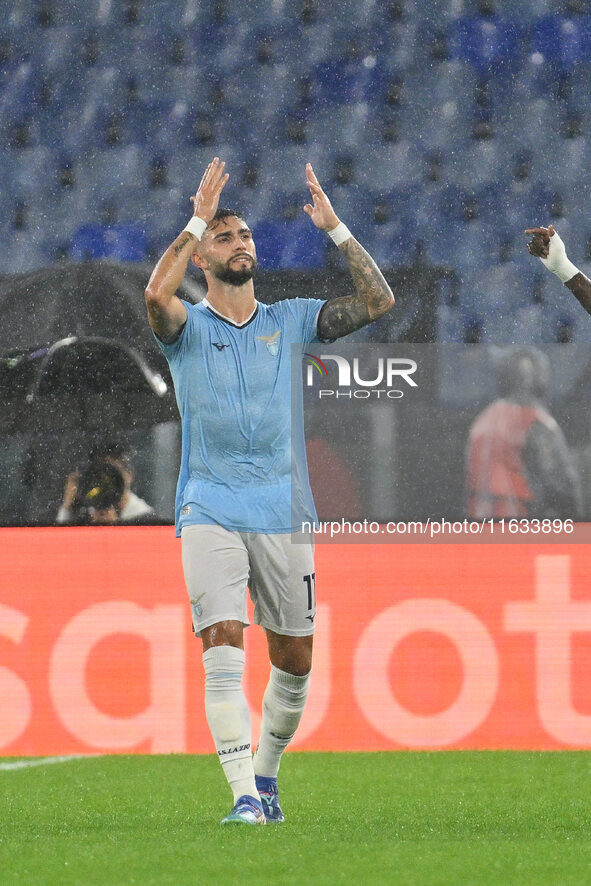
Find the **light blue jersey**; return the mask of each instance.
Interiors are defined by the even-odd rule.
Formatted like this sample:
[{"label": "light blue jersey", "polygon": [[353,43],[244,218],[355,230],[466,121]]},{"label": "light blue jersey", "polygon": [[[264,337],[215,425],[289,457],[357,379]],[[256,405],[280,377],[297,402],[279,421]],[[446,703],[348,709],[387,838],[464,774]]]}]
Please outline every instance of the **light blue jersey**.
[{"label": "light blue jersey", "polygon": [[[182,333],[172,345],[158,342],[169,363],[182,422],[182,460],[177,488],[175,518],[177,535],[188,524],[218,524],[230,530],[263,533],[282,533],[301,529],[301,521],[317,521],[308,476],[303,425],[303,398],[298,359],[297,384],[292,392],[291,345],[300,344],[303,355],[306,343],[317,341],[316,322],[323,300],[295,298],[266,305],[257,302],[252,316],[240,326],[216,312],[205,300],[195,306],[185,302],[188,318]],[[292,395],[294,423],[292,429]]]}]

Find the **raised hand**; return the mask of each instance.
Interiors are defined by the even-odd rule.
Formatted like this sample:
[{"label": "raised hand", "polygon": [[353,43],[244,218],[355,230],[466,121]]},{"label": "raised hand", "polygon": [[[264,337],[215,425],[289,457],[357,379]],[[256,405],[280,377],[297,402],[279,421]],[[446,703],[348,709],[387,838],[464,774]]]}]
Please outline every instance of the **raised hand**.
[{"label": "raised hand", "polygon": [[339,220],[327,196],[320,185],[310,163],[306,164],[307,185],[311,194],[313,204],[306,204],[303,208],[317,228],[326,231],[330,231],[337,227]]},{"label": "raised hand", "polygon": [[580,273],[577,267],[568,259],[564,242],[551,224],[548,228],[541,227],[526,229],[525,233],[534,235],[528,245],[528,249],[531,254],[541,259],[546,268],[553,273],[564,283],[571,280]]},{"label": "raised hand", "polygon": [[221,193],[230,175],[224,172],[225,163],[216,156],[207,167],[195,195],[190,197],[194,210],[194,215],[209,223],[217,210]]},{"label": "raised hand", "polygon": [[537,227],[526,229],[524,234],[532,235],[532,239],[527,245],[528,250],[532,256],[544,259],[548,257],[550,246],[550,241],[551,237],[555,236],[555,230],[551,224],[548,228],[544,227]]}]

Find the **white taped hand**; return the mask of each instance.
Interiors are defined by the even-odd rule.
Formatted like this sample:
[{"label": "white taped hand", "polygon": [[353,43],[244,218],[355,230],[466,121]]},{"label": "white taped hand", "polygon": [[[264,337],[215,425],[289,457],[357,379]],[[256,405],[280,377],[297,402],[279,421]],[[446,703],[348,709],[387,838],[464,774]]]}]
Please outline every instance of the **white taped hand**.
[{"label": "white taped hand", "polygon": [[578,269],[567,257],[565,245],[556,230],[549,240],[549,253],[547,258],[540,259],[547,268],[552,272],[564,283],[568,281],[578,273]]}]

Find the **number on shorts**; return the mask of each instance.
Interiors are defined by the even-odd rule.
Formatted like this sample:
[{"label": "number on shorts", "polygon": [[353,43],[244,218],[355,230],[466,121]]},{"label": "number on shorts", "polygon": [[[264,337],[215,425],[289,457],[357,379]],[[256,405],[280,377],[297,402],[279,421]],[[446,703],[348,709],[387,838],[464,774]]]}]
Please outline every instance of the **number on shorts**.
[{"label": "number on shorts", "polygon": [[303,580],[307,587],[307,592],[308,610],[311,611],[315,608],[315,573],[303,576]]}]

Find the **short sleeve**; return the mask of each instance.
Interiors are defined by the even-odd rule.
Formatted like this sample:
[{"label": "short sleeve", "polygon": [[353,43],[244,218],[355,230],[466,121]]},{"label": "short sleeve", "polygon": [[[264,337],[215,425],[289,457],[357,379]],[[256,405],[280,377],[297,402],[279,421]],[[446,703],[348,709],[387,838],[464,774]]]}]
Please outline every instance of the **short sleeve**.
[{"label": "short sleeve", "polygon": [[178,337],[173,343],[165,343],[153,332],[155,340],[169,362],[173,362],[182,356],[186,349],[190,339],[195,333],[195,315],[194,310],[195,306],[190,303],[183,300],[187,313],[187,320]]},{"label": "short sleeve", "polygon": [[308,299],[302,298],[298,298],[293,301],[299,303],[298,308],[301,312],[302,332],[302,341],[305,343],[316,343],[320,341],[317,331],[317,321],[320,312],[325,303],[325,300],[312,298]]}]

